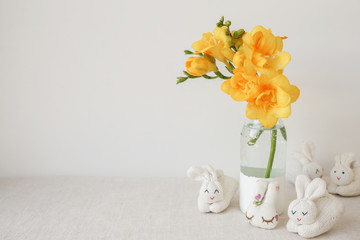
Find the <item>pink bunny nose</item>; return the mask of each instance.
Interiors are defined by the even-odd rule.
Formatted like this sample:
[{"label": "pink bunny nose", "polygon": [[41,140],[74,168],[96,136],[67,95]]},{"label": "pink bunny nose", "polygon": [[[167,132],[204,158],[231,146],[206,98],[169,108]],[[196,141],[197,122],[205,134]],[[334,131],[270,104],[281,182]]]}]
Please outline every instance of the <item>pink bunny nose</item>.
[{"label": "pink bunny nose", "polygon": [[342,179],[340,178],[342,177],[337,177],[338,180]]},{"label": "pink bunny nose", "polygon": [[324,177],[322,176],[321,174],[320,178]]},{"label": "pink bunny nose", "polygon": [[301,221],[301,218],[297,218],[298,221]]},{"label": "pink bunny nose", "polygon": [[209,198],[211,199],[212,200],[216,197],[214,196]]}]

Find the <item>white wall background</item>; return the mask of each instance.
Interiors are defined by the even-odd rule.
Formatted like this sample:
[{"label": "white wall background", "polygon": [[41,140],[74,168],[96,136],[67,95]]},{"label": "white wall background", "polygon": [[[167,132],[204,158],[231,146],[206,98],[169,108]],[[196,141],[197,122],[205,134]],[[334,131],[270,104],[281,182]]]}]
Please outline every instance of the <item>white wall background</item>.
[{"label": "white wall background", "polygon": [[194,41],[200,39],[203,32],[212,31],[217,21],[222,15],[231,20],[234,28],[244,28],[248,31],[259,24],[272,29],[275,34],[289,36],[284,45],[284,50],[291,53],[293,59],[284,72],[290,81],[301,89],[299,101],[292,105],[293,112],[290,118],[285,120],[289,136],[288,151],[299,150],[301,142],[312,138],[318,145],[317,157],[328,169],[332,164],[333,155],[345,151],[354,151],[360,155],[358,138],[360,134],[360,77],[360,32],[358,26],[360,19],[358,1],[209,1],[169,1],[165,0],[99,1],[78,0],[74,1],[0,0],[0,176],[87,175],[132,176],[184,176],[189,165],[211,163],[234,176],[238,176],[239,162],[239,136],[245,116],[245,105],[233,101],[220,90],[221,80],[193,80],[177,86],[176,77],[181,75],[186,58],[183,54],[183,49],[189,49]]}]

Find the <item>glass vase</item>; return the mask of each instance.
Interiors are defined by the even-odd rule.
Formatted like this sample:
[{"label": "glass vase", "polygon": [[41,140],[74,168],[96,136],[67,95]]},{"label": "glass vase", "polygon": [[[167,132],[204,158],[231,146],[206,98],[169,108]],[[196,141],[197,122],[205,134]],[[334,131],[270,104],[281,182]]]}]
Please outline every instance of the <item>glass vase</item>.
[{"label": "glass vase", "polygon": [[256,181],[260,179],[270,182],[276,180],[279,184],[279,195],[276,207],[279,215],[285,210],[285,180],[286,168],[287,142],[286,129],[280,118],[276,125],[272,129],[265,128],[258,120],[247,120],[244,125],[241,133],[240,154],[240,185],[239,198],[241,211],[245,213],[247,208],[254,198],[253,191]]}]

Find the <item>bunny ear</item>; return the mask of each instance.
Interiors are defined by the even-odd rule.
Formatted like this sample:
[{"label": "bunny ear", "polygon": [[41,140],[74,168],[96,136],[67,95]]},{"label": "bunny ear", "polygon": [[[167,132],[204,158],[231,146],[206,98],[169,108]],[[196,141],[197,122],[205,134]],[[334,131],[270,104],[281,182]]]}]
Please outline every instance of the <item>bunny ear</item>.
[{"label": "bunny ear", "polygon": [[319,178],[315,178],[307,187],[305,191],[305,196],[303,197],[310,199],[310,200],[314,200],[321,197],[325,195],[327,191],[326,190],[326,182],[323,180]]},{"label": "bunny ear", "polygon": [[217,180],[217,175],[216,171],[212,166],[208,164],[209,165],[204,165],[203,168],[207,170],[209,174],[209,177],[212,178],[210,179],[214,181]]},{"label": "bunny ear", "polygon": [[304,165],[310,162],[304,154],[296,152],[293,152],[292,155],[295,159],[301,163],[301,165]]},{"label": "bunny ear", "polygon": [[347,165],[345,166],[351,167],[355,160],[355,154],[350,152],[345,153],[341,154],[340,160],[342,164]]},{"label": "bunny ear", "polygon": [[194,180],[199,181],[209,180],[209,174],[207,170],[203,168],[196,166],[192,166],[188,169],[187,173],[188,177]]},{"label": "bunny ear", "polygon": [[216,172],[216,174],[218,178],[224,176],[224,174],[223,170],[217,169]]},{"label": "bunny ear", "polygon": [[279,192],[279,183],[275,181],[274,182],[270,182],[268,186],[264,202],[272,204],[276,203],[278,194]]},{"label": "bunny ear", "polygon": [[356,168],[360,167],[360,162],[355,160],[352,165],[354,167],[352,168]]},{"label": "bunny ear", "polygon": [[336,164],[340,165],[341,164],[341,160],[340,155],[337,155],[334,157],[335,163]]},{"label": "bunny ear", "polygon": [[264,198],[265,194],[268,184],[268,182],[263,180],[257,180],[255,184],[253,194],[254,192],[254,200],[258,201],[259,199],[260,201]]},{"label": "bunny ear", "polygon": [[303,151],[304,155],[308,158],[309,161],[314,161],[315,152],[316,148],[314,143],[311,141],[306,141],[303,146]]},{"label": "bunny ear", "polygon": [[297,199],[301,199],[303,198],[305,193],[305,189],[306,189],[310,182],[310,178],[304,175],[298,175],[295,181],[296,192],[297,194]]}]

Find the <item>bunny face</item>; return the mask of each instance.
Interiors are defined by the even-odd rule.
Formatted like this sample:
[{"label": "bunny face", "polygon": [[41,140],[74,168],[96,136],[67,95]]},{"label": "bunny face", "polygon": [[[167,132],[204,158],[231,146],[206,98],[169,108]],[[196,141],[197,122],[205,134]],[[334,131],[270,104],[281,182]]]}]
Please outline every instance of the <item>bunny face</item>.
[{"label": "bunny face", "polygon": [[204,181],[202,185],[199,192],[199,196],[204,202],[211,203],[217,202],[223,200],[224,198],[223,190],[221,184],[217,181]]},{"label": "bunny face", "polygon": [[354,178],[354,174],[351,168],[347,166],[340,164],[336,164],[331,171],[330,174],[332,182],[336,184],[337,185],[347,185],[352,182],[353,178]]},{"label": "bunny face", "polygon": [[291,202],[288,209],[288,214],[289,218],[298,224],[304,224],[306,225],[314,223],[316,219],[317,213],[317,209],[314,203],[314,202],[306,200],[296,200],[292,202]]},{"label": "bunny face", "polygon": [[304,172],[306,172],[311,179],[320,178],[324,177],[323,176],[323,169],[321,165],[319,163],[315,162],[310,162],[304,166]]},{"label": "bunny face", "polygon": [[296,179],[295,184],[297,196],[297,199],[291,202],[288,209],[288,215],[290,219],[294,222],[298,224],[302,224],[306,225],[314,223],[316,219],[317,213],[317,207],[314,201],[319,199],[327,194],[326,187],[326,182],[320,178],[316,178],[311,181],[309,177],[305,175],[299,175]]},{"label": "bunny face", "polygon": [[202,201],[210,204],[213,203],[220,201],[224,199],[224,195],[222,186],[218,179],[218,177],[219,177],[223,176],[223,172],[220,170],[215,170],[212,166],[208,165],[203,166],[205,167],[199,167],[193,166],[188,169],[187,174],[191,179],[199,181],[202,181],[202,185],[199,192],[199,197]]}]

